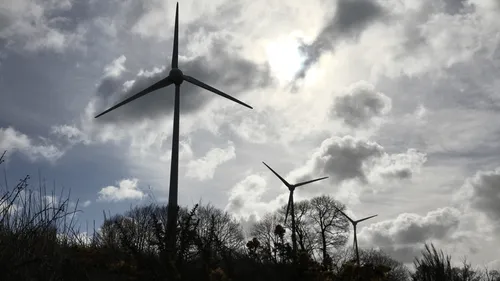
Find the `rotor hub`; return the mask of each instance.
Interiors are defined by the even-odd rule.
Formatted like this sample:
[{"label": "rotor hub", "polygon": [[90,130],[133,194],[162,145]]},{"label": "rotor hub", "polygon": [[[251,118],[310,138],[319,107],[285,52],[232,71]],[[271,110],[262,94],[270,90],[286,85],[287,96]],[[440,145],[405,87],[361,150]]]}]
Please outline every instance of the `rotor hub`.
[{"label": "rotor hub", "polygon": [[182,84],[182,83],[184,80],[183,76],[183,72],[179,69],[178,68],[174,68],[170,70],[168,78],[175,84],[178,85]]}]

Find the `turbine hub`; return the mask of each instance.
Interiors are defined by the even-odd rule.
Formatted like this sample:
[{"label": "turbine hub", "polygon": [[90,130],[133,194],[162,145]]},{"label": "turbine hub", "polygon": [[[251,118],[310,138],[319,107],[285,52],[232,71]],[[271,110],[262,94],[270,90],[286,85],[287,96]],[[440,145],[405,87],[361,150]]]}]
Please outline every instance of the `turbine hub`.
[{"label": "turbine hub", "polygon": [[180,69],[176,68],[172,68],[169,73],[169,79],[176,85],[181,85],[184,79],[183,77],[183,73]]}]

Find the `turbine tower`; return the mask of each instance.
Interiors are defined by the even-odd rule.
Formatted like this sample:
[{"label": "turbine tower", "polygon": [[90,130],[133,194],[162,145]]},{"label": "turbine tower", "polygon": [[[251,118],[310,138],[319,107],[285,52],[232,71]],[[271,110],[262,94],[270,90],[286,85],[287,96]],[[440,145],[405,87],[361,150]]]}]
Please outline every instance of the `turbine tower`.
[{"label": "turbine tower", "polygon": [[357,237],[357,224],[360,222],[367,220],[376,216],[378,215],[374,215],[357,220],[353,220],[342,211],[339,208],[335,207],[338,211],[344,215],[352,224],[353,225],[354,237],[354,245],[356,253],[356,259],[358,267],[360,266],[360,262],[359,255]]},{"label": "turbine tower", "polygon": [[291,211],[292,229],[292,245],[293,257],[294,263],[296,260],[297,246],[296,235],[295,214],[294,209],[294,205],[293,196],[295,188],[301,186],[315,182],[321,180],[328,178],[329,177],[324,177],[299,183],[293,184],[288,183],[288,182],[270,167],[264,162],[262,163],[277,176],[289,190],[290,192],[288,203],[285,216],[285,225],[289,211]]},{"label": "turbine tower", "polygon": [[249,108],[252,109],[252,107],[241,101],[225,93],[206,84],[191,76],[184,74],[178,67],[178,20],[179,6],[177,1],[175,20],[173,48],[171,65],[171,69],[168,76],[162,79],[149,87],[134,95],[111,107],[95,117],[96,118],[150,93],[154,91],[168,86],[173,84],[175,85],[174,108],[173,125],[172,146],[170,180],[169,194],[167,215],[166,240],[167,251],[172,254],[175,253],[176,231],[178,188],[178,171],[179,137],[180,101],[180,85],[185,81],[212,92]]}]

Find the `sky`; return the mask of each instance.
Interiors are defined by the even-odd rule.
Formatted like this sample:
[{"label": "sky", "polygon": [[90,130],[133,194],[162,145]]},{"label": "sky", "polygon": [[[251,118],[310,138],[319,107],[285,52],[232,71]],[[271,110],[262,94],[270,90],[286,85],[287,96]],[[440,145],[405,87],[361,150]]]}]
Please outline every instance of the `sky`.
[{"label": "sky", "polygon": [[[181,89],[179,205],[190,206],[202,200],[234,214],[246,227],[287,202],[288,191],[263,164],[263,160],[291,183],[328,175],[329,179],[296,189],[295,202],[327,193],[343,203],[354,219],[379,214],[358,227],[359,246],[380,248],[404,263],[411,263],[425,242],[431,242],[459,260],[465,256],[474,264],[500,269],[500,203],[500,124],[496,122],[500,116],[500,2],[496,0],[317,0],[303,1],[183,0],[179,2],[179,64],[182,71],[253,106],[247,108],[184,82]],[[70,191],[73,202],[80,201],[79,222],[102,222],[104,210],[112,214],[123,212],[136,205],[168,201],[173,103],[173,87],[158,90],[96,120],[93,116],[167,75],[170,67],[176,1],[157,0],[139,1],[125,0],[3,0],[0,6],[0,151],[9,150],[3,167],[10,187],[26,174],[31,174],[31,187],[36,189],[39,179],[57,190]]]}]

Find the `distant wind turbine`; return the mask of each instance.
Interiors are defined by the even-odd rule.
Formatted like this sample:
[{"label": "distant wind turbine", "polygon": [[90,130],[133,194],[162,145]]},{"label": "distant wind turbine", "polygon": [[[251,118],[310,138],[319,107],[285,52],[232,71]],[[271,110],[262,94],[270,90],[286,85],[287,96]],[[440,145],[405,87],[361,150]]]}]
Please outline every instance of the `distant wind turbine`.
[{"label": "distant wind turbine", "polygon": [[168,76],[157,82],[149,87],[108,109],[95,117],[97,118],[128,103],[159,89],[175,84],[174,109],[173,125],[172,146],[170,182],[168,203],[166,243],[167,248],[171,253],[175,253],[176,230],[178,189],[178,165],[179,143],[179,130],[180,108],[180,85],[185,81],[212,92],[249,108],[252,109],[252,107],[243,102],[212,87],[202,82],[191,76],[185,75],[178,67],[178,20],[179,6],[177,2],[176,9],[173,48],[171,68]]},{"label": "distant wind turbine", "polygon": [[295,260],[297,251],[296,230],[295,219],[294,206],[293,195],[295,188],[301,186],[315,182],[321,180],[328,178],[329,177],[324,177],[295,184],[291,184],[289,183],[282,177],[264,162],[262,163],[277,176],[289,190],[290,192],[288,203],[285,216],[285,225],[287,220],[288,214],[291,208],[292,231],[292,244],[293,258],[295,262]]},{"label": "distant wind turbine", "polygon": [[352,224],[353,225],[354,237],[354,245],[356,253],[356,259],[358,267],[360,266],[360,262],[359,255],[357,237],[357,225],[358,223],[369,219],[377,216],[378,215],[374,215],[357,220],[356,221],[352,219],[348,216],[342,211],[339,208],[335,207],[338,211],[344,215]]}]

